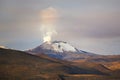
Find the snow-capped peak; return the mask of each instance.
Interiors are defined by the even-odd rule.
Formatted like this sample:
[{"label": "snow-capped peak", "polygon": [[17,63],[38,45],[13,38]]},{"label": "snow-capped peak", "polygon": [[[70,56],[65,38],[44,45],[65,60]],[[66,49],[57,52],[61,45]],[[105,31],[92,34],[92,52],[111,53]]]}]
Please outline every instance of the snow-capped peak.
[{"label": "snow-capped peak", "polygon": [[4,46],[0,46],[0,48],[7,48]]},{"label": "snow-capped peak", "polygon": [[63,51],[70,52],[76,52],[76,49],[72,46],[66,42],[60,41],[54,41],[52,44],[53,49],[58,52],[65,52]]},{"label": "snow-capped peak", "polygon": [[45,42],[39,46],[33,49],[26,51],[29,52],[31,54],[37,55],[41,54],[45,54],[53,58],[55,58],[65,60],[75,60],[89,58],[87,57],[92,56],[95,54],[87,52],[80,50],[79,50],[66,42],[62,41],[54,41],[52,42]]},{"label": "snow-capped peak", "polygon": [[66,42],[60,41],[54,41],[50,43],[46,42],[41,45],[42,48],[45,49],[52,50],[58,52],[77,52],[76,48],[75,48]]}]

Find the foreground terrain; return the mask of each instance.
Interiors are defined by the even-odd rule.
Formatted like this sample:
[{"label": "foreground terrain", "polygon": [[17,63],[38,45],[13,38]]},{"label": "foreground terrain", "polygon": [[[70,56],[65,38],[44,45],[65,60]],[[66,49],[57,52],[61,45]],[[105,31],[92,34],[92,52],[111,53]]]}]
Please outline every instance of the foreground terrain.
[{"label": "foreground terrain", "polygon": [[[120,67],[119,61],[119,57],[117,58],[118,60],[106,62],[106,60],[98,61],[94,59],[84,60],[82,60],[71,62],[60,60],[54,59],[42,54],[38,56],[33,55],[20,51],[12,50],[8,49],[4,49],[0,48],[0,80],[120,80],[119,73],[120,75],[120,70],[119,65]],[[107,58],[110,59],[111,57]]]}]

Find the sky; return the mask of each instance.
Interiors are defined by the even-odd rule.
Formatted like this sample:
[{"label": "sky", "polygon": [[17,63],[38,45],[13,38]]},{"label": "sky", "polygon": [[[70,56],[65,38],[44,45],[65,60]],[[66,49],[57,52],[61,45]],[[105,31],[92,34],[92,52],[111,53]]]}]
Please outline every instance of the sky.
[{"label": "sky", "polygon": [[86,51],[91,52],[98,54],[103,54],[107,55],[116,54],[120,54],[120,0],[0,0],[0,46],[6,46],[6,47],[15,49],[20,50],[25,50],[36,47],[37,46],[43,43],[40,29],[42,23],[40,17],[41,19],[40,13],[45,9],[50,7],[54,8],[57,12],[58,17],[57,18],[55,30],[56,30],[57,34],[52,37],[52,40],[60,40],[65,41],[71,44],[79,49]]}]

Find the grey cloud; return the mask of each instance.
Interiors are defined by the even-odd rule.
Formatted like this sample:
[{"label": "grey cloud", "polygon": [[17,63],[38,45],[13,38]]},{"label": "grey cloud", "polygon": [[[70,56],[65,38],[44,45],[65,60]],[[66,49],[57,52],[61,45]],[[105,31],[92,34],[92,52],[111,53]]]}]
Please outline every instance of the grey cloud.
[{"label": "grey cloud", "polygon": [[60,22],[62,22],[58,25],[63,26],[64,26],[64,30],[60,28],[63,28],[61,27],[57,27],[59,28],[58,30],[62,31],[68,34],[70,34],[76,36],[88,37],[99,38],[105,38],[120,37],[120,17],[119,15],[120,11],[112,11],[106,12],[108,11],[102,12],[101,10],[101,13],[93,11],[93,13],[91,14],[88,13],[84,14],[79,14],[79,15],[75,13],[74,14],[74,15],[78,15],[77,17],[75,16],[65,15],[61,17]]},{"label": "grey cloud", "polygon": [[[23,48],[29,48],[34,46],[41,42],[40,27],[40,11],[45,8],[51,6],[57,9],[59,13],[59,18],[57,26],[58,35],[54,36],[53,40],[63,40],[71,42],[76,45],[77,45],[83,49],[94,51],[98,51],[102,52],[107,51],[108,48],[110,48],[112,53],[112,51],[116,53],[120,51],[118,51],[119,46],[112,39],[115,39],[120,37],[120,15],[119,17],[120,11],[120,0],[0,0],[0,44],[11,46],[18,49],[24,49],[20,48],[19,44],[24,44],[29,45],[29,46],[22,45],[25,47]],[[117,49],[116,47],[111,47],[103,45],[104,41],[108,41],[108,44],[111,46],[117,45]],[[101,48],[102,50],[102,47],[106,49],[106,50],[103,51],[97,49]],[[118,39],[117,43],[119,43],[120,39]],[[96,39],[99,39],[99,42],[96,41]],[[30,46],[29,44],[33,44]],[[79,45],[77,44],[75,43],[79,43]],[[108,40],[104,40],[105,39],[106,39]],[[38,43],[35,42],[37,41]]]}]

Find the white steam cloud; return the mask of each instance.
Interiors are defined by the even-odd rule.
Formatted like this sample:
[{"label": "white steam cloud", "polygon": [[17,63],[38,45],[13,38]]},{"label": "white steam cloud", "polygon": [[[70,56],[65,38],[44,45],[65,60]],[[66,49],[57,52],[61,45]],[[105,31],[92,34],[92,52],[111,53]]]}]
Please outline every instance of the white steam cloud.
[{"label": "white steam cloud", "polygon": [[50,42],[52,38],[53,35],[58,33],[56,32],[55,28],[56,24],[56,21],[58,16],[57,15],[57,10],[55,8],[51,7],[48,8],[43,10],[42,10],[40,15],[41,17],[41,31],[44,43],[45,42]]}]

